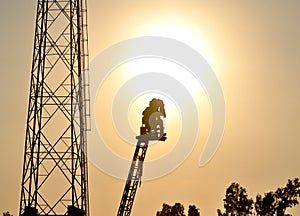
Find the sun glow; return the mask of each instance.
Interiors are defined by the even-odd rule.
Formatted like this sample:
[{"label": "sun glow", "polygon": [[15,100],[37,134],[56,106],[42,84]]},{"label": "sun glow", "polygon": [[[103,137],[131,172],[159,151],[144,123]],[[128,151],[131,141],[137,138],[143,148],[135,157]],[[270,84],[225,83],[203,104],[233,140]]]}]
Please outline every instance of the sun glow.
[{"label": "sun glow", "polygon": [[[211,109],[209,100],[200,80],[190,71],[181,64],[170,59],[162,58],[158,56],[145,56],[127,61],[113,69],[103,81],[99,89],[95,104],[96,116],[98,131],[102,131],[102,136],[109,148],[114,152],[124,158],[130,159],[133,147],[135,146],[135,136],[139,134],[139,129],[141,125],[142,113],[145,108],[149,105],[149,101],[153,98],[158,98],[164,101],[167,114],[166,125],[166,131],[169,135],[167,140],[163,146],[152,145],[152,153],[148,155],[148,159],[156,159],[162,156],[172,149],[176,143],[180,135],[182,128],[182,122],[180,109],[171,95],[164,94],[164,92],[155,89],[147,92],[139,92],[138,87],[133,84],[123,93],[125,97],[130,103],[125,106],[118,106],[119,111],[126,109],[127,113],[127,118],[122,120],[118,118],[114,119],[112,111],[115,106],[114,101],[121,88],[136,77],[154,73],[165,75],[171,79],[176,81],[188,92],[196,106],[201,116],[199,120],[202,128],[201,136],[207,137],[211,122]],[[149,25],[145,28],[137,28],[138,35],[161,36],[175,39],[189,45],[205,57],[209,56],[206,48],[198,34],[193,34],[192,28],[179,22],[162,22]],[[123,136],[118,128],[129,128],[132,133],[127,133],[131,139]],[[127,96],[135,92],[134,98],[128,99]],[[148,84],[148,80],[142,80]],[[168,86],[167,81],[164,85]],[[203,125],[207,125],[204,129]],[[125,125],[124,121],[128,122]],[[130,144],[131,148],[127,145]]]},{"label": "sun glow", "polygon": [[182,42],[190,46],[199,52],[205,59],[210,60],[212,56],[207,46],[207,40],[205,37],[205,35],[198,26],[196,26],[190,22],[185,22],[179,19],[173,18],[167,18],[163,20],[159,20],[146,23],[135,30],[134,34],[141,36],[159,36],[171,38]]},{"label": "sun glow", "polygon": [[[128,143],[133,147],[135,144],[135,138],[134,134],[138,136],[141,123],[143,110],[149,105],[149,101],[153,98],[158,98],[164,100],[167,115],[166,122],[166,131],[169,135],[167,141],[162,145],[152,145],[152,149],[147,158],[151,160],[161,157],[172,149],[177,142],[181,133],[182,120],[180,108],[171,96],[157,90],[145,92],[137,92],[136,96],[130,100],[130,107],[120,107],[117,109],[127,109],[128,116],[127,121],[130,128],[134,133],[131,140],[126,140],[122,134],[118,133],[117,127],[128,127],[119,119],[113,119],[112,109],[116,94],[120,91],[120,88],[130,80],[137,76],[149,73],[157,73],[164,74],[178,81],[190,94],[196,106],[201,113],[209,113],[201,116],[201,125],[209,119],[210,105],[205,92],[201,85],[191,72],[180,65],[165,59],[146,57],[148,58],[135,59],[125,63],[114,70],[106,78],[98,91],[96,106],[97,113],[101,113],[101,117],[102,121],[100,121],[100,116],[96,114],[99,130],[103,132],[103,136],[112,151],[123,157],[130,159],[132,149],[128,148]],[[136,92],[136,86],[130,86],[130,91]],[[106,105],[100,107],[100,103]]]}]

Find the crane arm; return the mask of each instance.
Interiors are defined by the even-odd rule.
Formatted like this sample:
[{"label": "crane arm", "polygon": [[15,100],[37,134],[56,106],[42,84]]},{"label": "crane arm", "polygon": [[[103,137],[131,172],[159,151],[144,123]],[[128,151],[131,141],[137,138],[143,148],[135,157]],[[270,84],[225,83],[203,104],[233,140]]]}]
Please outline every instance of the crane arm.
[{"label": "crane arm", "polygon": [[[141,182],[141,178],[143,173],[143,164],[146,154],[149,142],[150,140],[166,141],[166,133],[164,133],[164,128],[162,122],[161,117],[166,117],[163,101],[158,99],[152,99],[150,102],[150,106],[145,109],[143,113],[142,125],[141,130],[140,136],[137,136],[137,143],[135,151],[129,171],[126,183],[123,192],[117,216],[130,216],[131,211],[136,193],[138,186]],[[150,118],[154,118],[154,120],[150,121]],[[151,122],[155,125],[150,126]]]}]

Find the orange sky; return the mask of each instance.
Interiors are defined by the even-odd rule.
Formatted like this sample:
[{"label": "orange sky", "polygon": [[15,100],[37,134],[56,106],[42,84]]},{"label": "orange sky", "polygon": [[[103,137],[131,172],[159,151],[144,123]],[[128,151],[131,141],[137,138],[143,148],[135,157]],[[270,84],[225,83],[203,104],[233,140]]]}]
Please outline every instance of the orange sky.
[{"label": "orange sky", "polygon": [[[221,208],[226,187],[232,182],[236,181],[247,188],[249,195],[254,198],[256,194],[274,190],[279,186],[284,186],[288,178],[299,177],[300,152],[300,103],[299,99],[300,85],[300,24],[300,2],[296,0],[281,1],[277,0],[252,0],[236,1],[206,0],[184,1],[127,1],[123,3],[116,1],[104,1],[88,0],[90,60],[102,50],[112,44],[128,38],[147,35],[156,35],[169,36],[195,46],[203,55],[214,70],[223,88],[226,104],[226,127],[221,145],[214,157],[205,167],[199,168],[198,161],[204,142],[200,140],[187,160],[178,168],[170,174],[152,181],[145,181],[138,190],[133,209],[132,215],[153,216],[165,201],[170,204],[177,202],[183,202],[187,210],[189,204],[194,204],[199,208],[203,216],[216,215],[217,208]],[[19,206],[21,174],[23,155],[26,114],[29,91],[29,84],[33,39],[36,1],[20,1],[13,0],[0,2],[1,44],[1,106],[0,127],[2,141],[0,147],[1,171],[0,198],[0,212],[8,210],[17,215]],[[125,182],[106,175],[90,164],[89,169],[90,208],[92,215],[116,215]],[[296,215],[300,215],[300,207],[291,211]]]}]

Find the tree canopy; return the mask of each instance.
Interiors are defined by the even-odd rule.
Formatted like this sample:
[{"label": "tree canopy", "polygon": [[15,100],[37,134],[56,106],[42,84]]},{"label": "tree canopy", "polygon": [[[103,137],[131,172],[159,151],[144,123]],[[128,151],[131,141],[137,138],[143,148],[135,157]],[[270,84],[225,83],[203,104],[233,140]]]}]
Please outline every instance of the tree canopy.
[{"label": "tree canopy", "polygon": [[248,195],[245,188],[244,188],[237,183],[233,183],[227,188],[224,203],[225,212],[223,213],[218,208],[217,214],[218,212],[218,216],[243,216],[250,215],[252,214],[253,206],[253,200],[250,198],[248,198]]},{"label": "tree canopy", "polygon": [[[184,212],[184,206],[180,203],[176,203],[172,206],[169,205],[165,203],[162,206],[162,210],[157,212],[156,216],[186,216]],[[188,216],[200,216],[200,213],[198,208],[194,205],[190,205],[189,208],[188,212]]]},{"label": "tree canopy", "polygon": [[200,213],[198,208],[194,205],[189,205],[188,216],[200,216]]},{"label": "tree canopy", "polygon": [[280,187],[274,192],[271,191],[264,194],[264,196],[258,194],[256,197],[255,202],[250,198],[248,197],[246,189],[241,186],[237,183],[233,183],[227,188],[225,197],[224,202],[224,207],[225,211],[224,213],[219,209],[217,210],[218,216],[245,216],[249,215],[266,216],[292,216],[285,213],[287,209],[299,204],[298,199],[300,196],[300,183],[298,177],[293,180],[288,180],[288,181],[285,187]]},{"label": "tree canopy", "polygon": [[[300,182],[298,178],[291,180],[289,179],[284,187],[280,187],[273,191],[268,192],[263,195],[259,194],[255,197],[255,201],[248,196],[247,190],[238,183],[234,182],[226,189],[225,198],[223,199],[224,203],[224,211],[217,209],[217,215],[220,216],[291,216],[291,214],[286,213],[287,209],[291,208],[299,204],[298,200],[300,196]],[[177,202],[172,206],[168,204],[164,203],[162,206],[162,210],[157,212],[156,216],[186,216],[184,211],[184,207],[181,203]],[[200,212],[198,208],[194,205],[189,205],[188,214],[187,216],[200,216]]]},{"label": "tree canopy", "polygon": [[9,211],[5,212],[3,212],[3,216],[13,216],[12,213],[11,215]]},{"label": "tree canopy", "polygon": [[264,194],[264,196],[263,196],[259,194],[256,196],[255,209],[258,216],[271,216],[275,215],[280,216],[288,216],[291,214],[285,214],[285,213],[287,209],[299,204],[298,199],[300,195],[300,183],[298,178],[297,178],[293,180],[288,180],[288,181],[285,187],[281,187],[279,188],[274,192],[269,192]]}]

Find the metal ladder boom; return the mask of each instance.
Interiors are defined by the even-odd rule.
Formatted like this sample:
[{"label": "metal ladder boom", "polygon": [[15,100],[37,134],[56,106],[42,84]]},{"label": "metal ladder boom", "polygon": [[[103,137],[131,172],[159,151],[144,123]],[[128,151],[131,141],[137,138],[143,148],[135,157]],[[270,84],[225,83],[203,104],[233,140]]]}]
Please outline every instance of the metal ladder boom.
[{"label": "metal ladder boom", "polygon": [[130,216],[130,215],[134,200],[138,185],[140,184],[143,170],[143,164],[148,146],[149,140],[146,136],[137,136],[138,141],[136,147],[135,151],[129,172],[124,190],[118,212],[117,216]]},{"label": "metal ladder boom", "polygon": [[131,211],[138,186],[141,182],[141,178],[143,173],[143,164],[148,146],[150,140],[153,141],[165,141],[167,138],[164,132],[164,127],[162,118],[166,117],[163,100],[158,99],[154,98],[149,102],[149,106],[143,112],[142,125],[140,128],[140,136],[136,137],[138,141],[136,147],[125,186],[122,197],[117,216],[130,216]]}]

